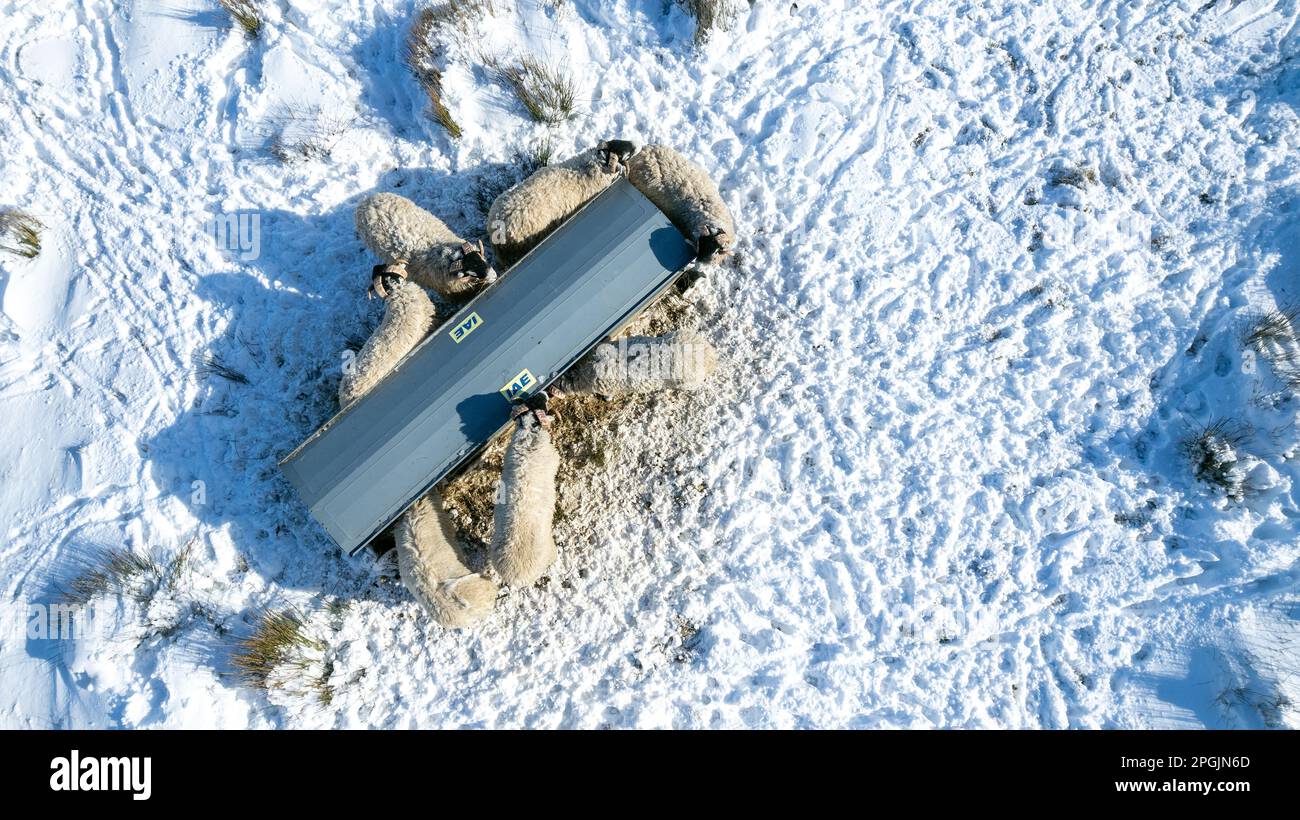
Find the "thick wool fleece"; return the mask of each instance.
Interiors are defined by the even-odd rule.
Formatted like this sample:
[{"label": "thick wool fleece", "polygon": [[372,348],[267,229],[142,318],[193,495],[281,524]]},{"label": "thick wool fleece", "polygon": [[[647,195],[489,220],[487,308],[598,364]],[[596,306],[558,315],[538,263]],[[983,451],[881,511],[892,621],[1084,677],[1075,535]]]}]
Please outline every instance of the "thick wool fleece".
[{"label": "thick wool fleece", "polygon": [[731,213],[723,201],[718,187],[703,168],[670,147],[650,143],[634,153],[628,162],[628,180],[649,199],[693,242],[719,228],[725,235],[719,239],[722,250],[731,250],[735,241],[735,224]]},{"label": "thick wool fleece", "polygon": [[476,622],[492,610],[497,596],[497,587],[491,580],[471,571],[467,566],[457,545],[452,524],[437,493],[433,492],[417,501],[400,519],[395,531],[399,569],[403,583],[410,592],[430,613],[439,624],[448,628],[464,627]]},{"label": "thick wool fleece", "polygon": [[385,300],[385,313],[380,323],[345,372],[339,386],[339,407],[346,407],[368,392],[413,348],[427,335],[431,328],[435,314],[434,305],[422,288],[410,282],[401,282],[391,290]]},{"label": "thick wool fleece", "polygon": [[619,174],[608,172],[600,161],[598,149],[593,148],[560,163],[543,168],[498,196],[489,210],[487,227],[497,261],[503,268],[512,265],[524,256],[562,222],[615,180]]},{"label": "thick wool fleece", "polygon": [[390,193],[378,193],[366,198],[356,209],[355,220],[357,233],[367,247],[387,263],[405,258],[412,281],[434,290],[444,297],[455,300],[465,299],[484,286],[484,281],[471,277],[456,277],[449,269],[464,242],[439,219],[406,198]]},{"label": "thick wool fleece", "polygon": [[553,533],[553,520],[556,501],[556,479],[560,458],[548,431],[540,425],[531,412],[520,416],[505,456],[502,478],[494,514],[494,532],[490,547],[491,564],[503,582],[517,588],[532,584],[540,578],[557,556]]},{"label": "thick wool fleece", "polygon": [[606,397],[614,397],[630,393],[645,393],[661,389],[696,390],[717,370],[718,352],[697,331],[687,329],[655,337],[637,336],[600,344],[565,374],[561,381],[561,389],[571,392],[592,393]]},{"label": "thick wool fleece", "polygon": [[[418,501],[400,518],[395,531],[399,569],[403,584],[443,627],[453,628],[466,626],[489,612],[496,598],[496,585],[490,580],[469,570],[455,541],[452,530],[437,493],[432,493]],[[428,296],[420,286],[408,281],[399,283],[388,292],[384,317],[342,379],[339,392],[340,405],[344,407],[366,394],[413,348],[426,337],[433,323],[434,309]]]}]

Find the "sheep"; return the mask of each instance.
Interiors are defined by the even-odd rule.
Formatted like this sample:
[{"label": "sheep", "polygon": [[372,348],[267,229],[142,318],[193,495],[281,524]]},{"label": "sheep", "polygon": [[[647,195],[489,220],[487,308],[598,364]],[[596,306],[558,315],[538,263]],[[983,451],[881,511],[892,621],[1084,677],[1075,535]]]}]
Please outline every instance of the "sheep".
[{"label": "sheep", "polygon": [[700,166],[673,149],[662,145],[650,144],[632,153],[626,164],[628,180],[664,213],[691,241],[697,252],[697,260],[708,263],[718,261],[732,250],[736,237],[734,219],[722,199],[718,186]]},{"label": "sheep", "polygon": [[617,179],[624,167],[623,163],[634,148],[631,143],[606,142],[557,164],[544,167],[499,195],[490,206],[488,217],[489,236],[497,262],[507,268],[523,257],[562,222]]},{"label": "sheep", "polygon": [[634,336],[600,344],[560,378],[559,387],[563,392],[596,394],[608,398],[630,393],[645,393],[660,389],[698,390],[717,367],[717,351],[696,331],[687,329],[669,333],[656,337]]},{"label": "sheep", "polygon": [[385,297],[385,313],[380,323],[365,343],[361,350],[345,369],[339,387],[339,403],[341,408],[345,408],[367,393],[413,348],[428,334],[433,325],[435,310],[431,300],[421,287],[409,281],[383,274],[377,274],[377,287]]},{"label": "sheep", "polygon": [[539,579],[556,558],[556,547],[553,535],[553,521],[556,502],[556,479],[560,458],[549,432],[550,417],[547,413],[545,392],[529,399],[527,405],[515,408],[517,424],[505,456],[501,482],[494,511],[494,529],[489,551],[492,567],[503,582],[515,588],[530,585]]},{"label": "sheep", "polygon": [[471,625],[491,612],[497,596],[497,586],[492,580],[469,569],[457,544],[452,524],[439,495],[434,491],[419,499],[402,515],[395,529],[396,550],[400,576],[405,587],[430,613],[436,622],[446,628],[461,628]]},{"label": "sheep", "polygon": [[495,280],[497,272],[487,263],[485,250],[481,242],[475,245],[460,238],[438,218],[404,197],[389,193],[378,193],[365,198],[354,211],[357,234],[370,250],[390,264],[403,264],[409,267],[410,277],[416,283],[432,289],[446,299],[464,300]]},{"label": "sheep", "polygon": [[498,262],[507,267],[515,263],[559,225],[624,172],[632,184],[653,203],[689,238],[701,262],[715,262],[732,250],[735,240],[735,222],[715,183],[701,167],[678,152],[663,145],[651,144],[639,149],[632,141],[608,140],[557,165],[546,167],[501,194],[493,203],[488,214],[490,239]]},{"label": "sheep", "polygon": [[[551,565],[557,553],[552,531],[559,456],[544,425],[549,425],[544,392],[516,410],[518,422],[506,451],[490,553],[494,569],[505,582],[517,587],[532,583]],[[495,581],[470,569],[436,490],[424,496],[401,516],[394,531],[399,571],[403,584],[442,627],[461,628],[480,620],[492,610],[498,593]],[[339,388],[340,406],[345,407],[365,395],[429,332],[435,315],[432,301],[419,285],[405,279],[405,272],[397,265],[380,265],[374,275],[386,308],[381,322],[345,373]]]}]

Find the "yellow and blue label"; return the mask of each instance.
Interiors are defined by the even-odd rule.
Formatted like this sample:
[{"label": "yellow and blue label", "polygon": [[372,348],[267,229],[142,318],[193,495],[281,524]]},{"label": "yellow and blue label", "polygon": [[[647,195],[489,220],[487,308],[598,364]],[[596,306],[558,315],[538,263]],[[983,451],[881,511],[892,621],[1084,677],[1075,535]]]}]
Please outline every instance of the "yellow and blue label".
[{"label": "yellow and blue label", "polygon": [[529,370],[525,368],[498,391],[509,401],[513,401],[531,391],[537,384],[537,380]]},{"label": "yellow and blue label", "polygon": [[471,333],[483,324],[483,321],[476,312],[472,312],[461,320],[449,331],[449,335],[454,342],[458,344]]}]

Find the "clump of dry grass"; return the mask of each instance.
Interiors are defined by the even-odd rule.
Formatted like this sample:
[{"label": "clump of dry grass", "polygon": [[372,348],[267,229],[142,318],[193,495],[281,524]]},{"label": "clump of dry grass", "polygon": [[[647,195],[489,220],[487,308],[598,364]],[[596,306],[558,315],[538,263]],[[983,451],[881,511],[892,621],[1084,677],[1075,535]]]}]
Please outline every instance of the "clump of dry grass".
[{"label": "clump of dry grass", "polygon": [[306,634],[304,617],[294,608],[261,611],[252,632],[238,642],[231,661],[247,685],[266,690],[277,689],[300,689],[313,693],[321,703],[328,705],[334,694],[328,680],[332,669],[319,658],[326,648],[326,644]]},{"label": "clump of dry grass", "polygon": [[1059,167],[1053,171],[1049,179],[1049,184],[1054,187],[1071,187],[1081,190],[1085,190],[1090,186],[1098,183],[1098,176],[1097,171],[1085,165]]},{"label": "clump of dry grass", "polygon": [[253,0],[217,0],[218,4],[229,14],[233,22],[242,29],[248,38],[255,39],[260,36],[263,24],[261,11],[257,3]]},{"label": "clump of dry grass", "polygon": [[1264,354],[1276,344],[1284,345],[1296,339],[1295,323],[1300,316],[1300,306],[1271,311],[1257,317],[1251,324],[1243,340],[1244,344]]},{"label": "clump of dry grass", "polygon": [[1300,389],[1300,337],[1297,333],[1297,323],[1300,319],[1300,306],[1276,309],[1260,315],[1252,321],[1243,337],[1243,344],[1271,363],[1277,378],[1292,390]]},{"label": "clump of dry grass", "polygon": [[286,105],[279,107],[270,119],[268,150],[276,159],[287,164],[313,160],[324,160],[329,158],[334,148],[352,126],[353,117],[327,113],[318,106]]},{"label": "clump of dry grass", "polygon": [[35,258],[41,251],[41,233],[45,228],[44,224],[28,213],[15,209],[2,209],[0,213],[0,249],[25,258]]},{"label": "clump of dry grass", "polygon": [[84,605],[101,596],[113,594],[129,597],[141,604],[147,603],[159,591],[174,592],[187,568],[193,553],[194,542],[190,541],[171,560],[164,564],[151,557],[139,554],[125,547],[117,547],[106,549],[89,557],[74,576],[60,587],[59,602],[74,605]]},{"label": "clump of dry grass", "polygon": [[216,354],[208,354],[195,356],[195,365],[196,373],[202,378],[218,377],[238,384],[250,384],[249,379],[242,373],[229,366],[221,359]]},{"label": "clump of dry grass", "polygon": [[489,68],[505,85],[511,89],[534,121],[549,125],[556,125],[573,119],[576,115],[576,87],[571,77],[559,66],[545,62],[533,56],[526,56],[515,61],[503,62],[492,59],[486,60]]},{"label": "clump of dry grass", "polygon": [[538,141],[529,146],[527,150],[519,153],[518,155],[521,166],[525,171],[525,176],[529,175],[542,168],[550,165],[554,158],[555,147],[553,141],[548,138]]},{"label": "clump of dry grass", "polygon": [[1220,488],[1231,500],[1242,500],[1246,491],[1246,473],[1237,450],[1250,438],[1251,430],[1241,423],[1226,418],[1214,420],[1190,433],[1180,444],[1181,451],[1190,460],[1194,476],[1199,480]]},{"label": "clump of dry grass", "polygon": [[405,63],[430,101],[430,116],[455,140],[464,133],[445,104],[441,69],[437,67],[445,51],[437,42],[438,33],[445,31],[455,31],[466,37],[470,34],[474,16],[491,9],[490,3],[485,0],[470,2],[463,0],[450,0],[445,3],[422,9],[416,16],[408,33],[405,48]]},{"label": "clump of dry grass", "polygon": [[679,0],[680,5],[696,20],[695,42],[697,45],[705,43],[715,30],[724,30],[729,27],[735,16],[736,9],[731,0]]}]

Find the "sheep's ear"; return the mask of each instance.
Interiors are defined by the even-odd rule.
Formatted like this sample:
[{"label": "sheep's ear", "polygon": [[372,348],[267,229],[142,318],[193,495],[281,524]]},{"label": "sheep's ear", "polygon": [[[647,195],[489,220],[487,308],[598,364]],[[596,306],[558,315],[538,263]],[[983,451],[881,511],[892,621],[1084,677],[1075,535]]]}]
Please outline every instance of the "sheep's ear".
[{"label": "sheep's ear", "polygon": [[485,247],[482,240],[478,240],[478,250],[480,254],[486,259]]}]

